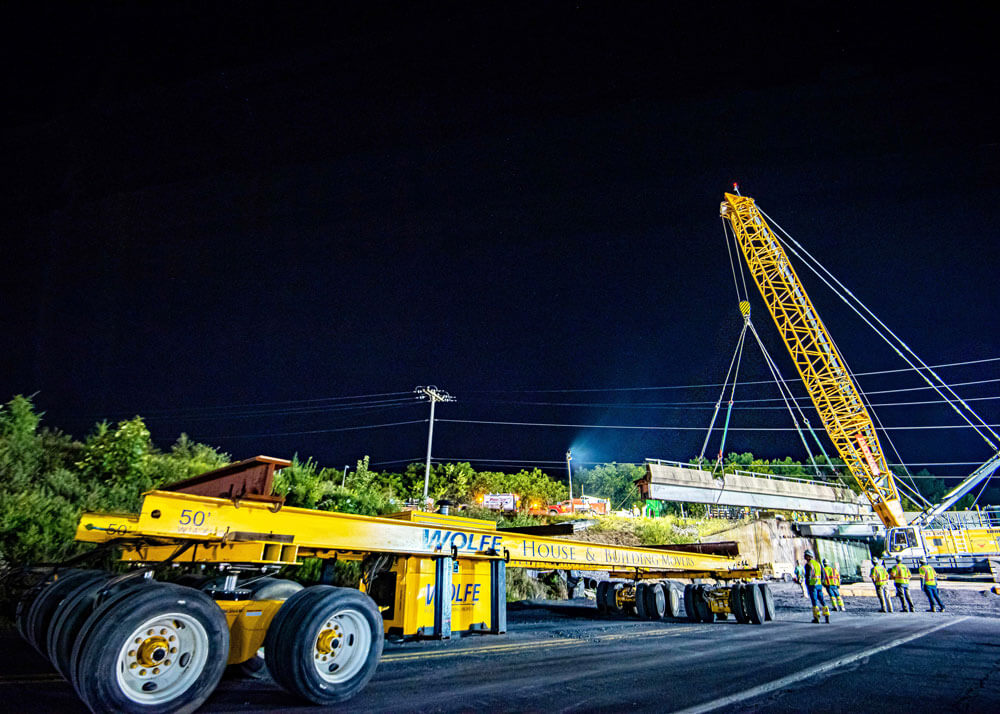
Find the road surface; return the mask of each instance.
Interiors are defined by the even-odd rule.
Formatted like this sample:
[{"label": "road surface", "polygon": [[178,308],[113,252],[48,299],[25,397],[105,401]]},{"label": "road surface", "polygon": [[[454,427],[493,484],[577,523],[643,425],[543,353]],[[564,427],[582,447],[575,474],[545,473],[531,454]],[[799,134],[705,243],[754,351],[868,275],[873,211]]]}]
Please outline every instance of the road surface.
[{"label": "road surface", "polygon": [[[387,643],[381,666],[365,691],[341,710],[381,712],[599,712],[606,711],[693,712],[713,711],[738,712],[1000,712],[1000,619],[948,613],[877,615],[868,610],[835,614],[831,625],[813,625],[806,607],[785,608],[778,621],[761,626],[739,625],[732,621],[709,624],[600,619],[591,602],[513,606],[509,612],[510,634],[501,637],[469,636],[447,642]],[[0,710],[84,712],[70,685],[59,678],[14,632],[0,634]],[[292,699],[265,678],[244,678],[228,674],[201,712],[322,711]]]}]

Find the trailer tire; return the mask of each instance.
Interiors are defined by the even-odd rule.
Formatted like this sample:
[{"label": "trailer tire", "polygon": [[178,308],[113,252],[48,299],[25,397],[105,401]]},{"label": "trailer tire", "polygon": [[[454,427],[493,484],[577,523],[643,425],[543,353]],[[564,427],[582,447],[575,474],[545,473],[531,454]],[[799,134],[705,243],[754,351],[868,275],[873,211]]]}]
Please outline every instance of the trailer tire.
[{"label": "trailer tire", "polygon": [[618,592],[623,589],[624,585],[623,583],[618,582],[616,583],[610,583],[606,595],[606,604],[607,610],[610,614],[619,615],[624,615],[624,608],[620,607],[618,603]]},{"label": "trailer tire", "polygon": [[602,580],[597,583],[595,597],[598,613],[604,616],[608,612],[606,600],[607,591],[610,584],[608,581]]},{"label": "trailer tire", "polygon": [[705,585],[695,585],[693,592],[694,608],[699,622],[710,623],[714,620],[714,614],[704,593]]},{"label": "trailer tire", "polygon": [[697,621],[698,619],[697,613],[694,606],[694,585],[692,584],[685,585],[683,595],[684,607],[687,618],[692,621]]},{"label": "trailer tire", "polygon": [[683,595],[682,590],[671,583],[662,585],[665,596],[665,600],[666,606],[665,611],[665,615],[675,619],[679,617],[683,609]]},{"label": "trailer tire", "polygon": [[645,599],[648,587],[647,583],[641,582],[635,585],[635,605],[634,605],[637,617],[644,620],[650,619],[646,606],[647,604]]},{"label": "trailer tire", "polygon": [[19,598],[15,607],[15,623],[17,631],[25,641],[30,643],[28,632],[28,617],[34,603],[43,590],[52,583],[49,579],[44,579],[39,582],[35,582],[24,589]]},{"label": "trailer tire", "polygon": [[80,583],[64,598],[53,617],[47,634],[45,651],[54,668],[63,676],[69,679],[69,666],[75,637],[92,611],[98,595],[113,576],[110,572],[96,571],[94,578]]},{"label": "trailer tire", "polygon": [[65,597],[83,582],[93,579],[98,571],[73,569],[57,574],[57,579],[46,586],[38,595],[32,604],[27,617],[26,626],[27,640],[41,655],[46,656],[48,631],[57,612]]},{"label": "trailer tire", "polygon": [[773,621],[775,618],[775,604],[773,594],[768,584],[760,583],[756,587],[760,590],[763,600],[764,605],[765,621]]},{"label": "trailer tire", "polygon": [[756,625],[762,625],[765,620],[765,611],[764,600],[760,590],[755,584],[747,584],[742,589],[742,600],[749,622]]},{"label": "trailer tire", "polygon": [[733,613],[735,618],[739,624],[749,624],[749,618],[743,602],[743,584],[738,583],[730,587],[729,594],[729,606]]},{"label": "trailer tire", "polygon": [[274,680],[289,692],[319,705],[328,705],[348,700],[354,696],[368,683],[378,665],[384,642],[382,618],[376,605],[370,597],[354,589],[328,586],[314,586],[295,593],[279,610],[265,638],[266,664]]},{"label": "trailer tire", "polygon": [[116,609],[120,603],[132,595],[133,591],[143,590],[153,586],[160,586],[164,584],[142,578],[129,578],[116,582],[112,579],[95,585],[94,598],[84,609],[85,616],[78,630],[74,633],[65,622],[61,630],[71,636],[69,649],[61,653],[64,658],[65,667],[63,675],[76,689],[78,673],[84,660],[84,651],[93,629],[104,618],[105,614]]},{"label": "trailer tire", "polygon": [[667,601],[668,597],[662,584],[657,582],[647,584],[644,593],[644,600],[647,619],[658,620],[662,620],[667,612]]},{"label": "trailer tire", "polygon": [[224,671],[229,650],[229,631],[225,615],[212,599],[193,588],[157,583],[144,588],[126,590],[113,606],[97,610],[88,638],[83,646],[80,659],[86,665],[77,668],[73,686],[92,712],[190,713],[198,708],[214,690]]}]

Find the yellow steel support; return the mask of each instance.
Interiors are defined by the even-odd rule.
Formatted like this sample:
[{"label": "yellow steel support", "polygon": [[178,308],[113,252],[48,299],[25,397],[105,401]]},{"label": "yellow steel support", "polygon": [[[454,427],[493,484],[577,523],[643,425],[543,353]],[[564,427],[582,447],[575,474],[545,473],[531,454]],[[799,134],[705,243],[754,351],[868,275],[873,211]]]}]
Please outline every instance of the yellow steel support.
[{"label": "yellow steel support", "polygon": [[750,272],[795,363],[797,369],[832,441],[886,527],[906,525],[895,484],[876,434],[872,420],[844,363],[782,247],[751,198],[727,193],[721,207],[721,215],[730,222]]},{"label": "yellow steel support", "polygon": [[284,601],[280,600],[216,600],[217,604],[224,611],[230,630],[230,650],[227,664],[238,664],[252,659],[263,644],[268,627]]},{"label": "yellow steel support", "polygon": [[368,552],[476,559],[504,558],[511,567],[674,573],[701,572],[724,578],[747,567],[743,560],[714,555],[595,544],[497,531],[493,522],[435,514],[413,514],[404,518],[372,517],[294,508],[274,509],[273,505],[248,501],[238,501],[155,490],[145,495],[140,514],[128,517],[88,513],[82,516],[76,535],[77,539],[96,543],[121,538],[126,545],[133,539],[137,542],[125,555],[131,561],[162,562],[178,551],[174,543],[195,542],[175,562],[233,562],[259,564],[282,564],[303,556],[353,558]]}]

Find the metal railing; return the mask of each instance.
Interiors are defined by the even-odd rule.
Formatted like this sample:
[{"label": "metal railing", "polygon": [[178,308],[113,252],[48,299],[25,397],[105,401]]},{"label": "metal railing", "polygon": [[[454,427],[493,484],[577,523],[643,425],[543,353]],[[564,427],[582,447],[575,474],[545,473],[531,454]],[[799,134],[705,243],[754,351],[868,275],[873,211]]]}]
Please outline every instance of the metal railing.
[{"label": "metal railing", "polygon": [[[767,473],[750,471],[742,469],[724,471],[729,474],[776,480],[833,486],[841,486],[847,488],[839,481],[831,482],[814,479],[797,477],[785,476]],[[684,469],[706,471],[688,462],[680,462],[671,460],[647,458],[645,462],[660,465],[665,465]]]}]

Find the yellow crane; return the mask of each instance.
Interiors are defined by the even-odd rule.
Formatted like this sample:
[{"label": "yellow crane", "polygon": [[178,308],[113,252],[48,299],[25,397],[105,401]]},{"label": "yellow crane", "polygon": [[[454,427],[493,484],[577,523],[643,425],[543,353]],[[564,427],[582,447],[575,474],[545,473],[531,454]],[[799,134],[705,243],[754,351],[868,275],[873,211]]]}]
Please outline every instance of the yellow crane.
[{"label": "yellow crane", "polygon": [[[939,529],[925,527],[995,471],[1000,462],[1000,451],[949,493],[940,503],[930,506],[909,525],[905,519],[897,486],[877,436],[874,424],[860,392],[794,269],[781,243],[752,198],[735,193],[725,193],[720,213],[732,228],[746,265],[793,360],[798,372],[830,438],[886,529],[886,540],[889,552],[910,557],[973,555],[1000,556],[1000,523],[984,522],[977,528],[959,526]],[[996,444],[987,437],[987,443],[996,451]]]}]

